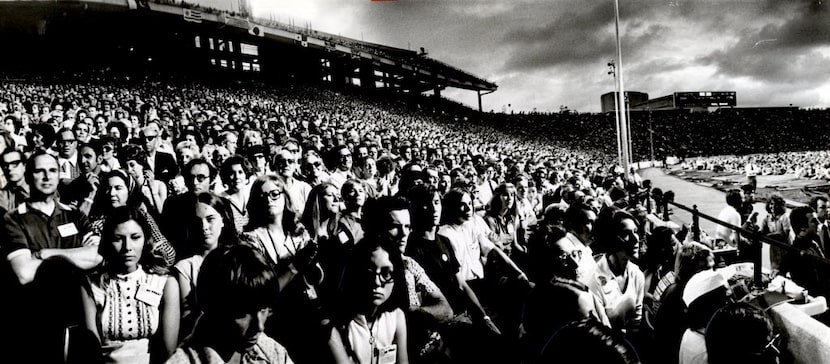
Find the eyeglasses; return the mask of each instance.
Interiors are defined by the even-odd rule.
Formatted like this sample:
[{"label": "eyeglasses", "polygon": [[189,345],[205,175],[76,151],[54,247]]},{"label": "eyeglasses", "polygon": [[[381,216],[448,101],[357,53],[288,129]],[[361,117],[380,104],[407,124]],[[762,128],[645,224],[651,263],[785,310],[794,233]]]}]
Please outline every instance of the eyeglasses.
[{"label": "eyeglasses", "polygon": [[583,254],[582,250],[576,249],[569,253],[562,253],[559,257],[560,260],[567,260],[569,257],[578,262],[581,260]]},{"label": "eyeglasses", "polygon": [[264,196],[271,200],[277,200],[286,193],[284,191],[275,189],[268,192],[263,192],[263,196]]},{"label": "eyeglasses", "polygon": [[389,267],[383,267],[376,271],[371,269],[367,269],[367,274],[372,275],[374,279],[374,277],[378,278],[382,286],[389,284],[394,282],[393,269]]},{"label": "eyeglasses", "polygon": [[15,161],[4,162],[0,162],[0,167],[6,168],[10,168],[9,169],[18,167],[22,162],[22,160],[13,160]]},{"label": "eyeglasses", "polygon": [[141,137],[143,138],[142,139],[146,141],[153,141],[158,136],[156,135],[145,135]]},{"label": "eyeglasses", "polygon": [[257,154],[253,156],[258,159],[260,158],[264,158],[266,157],[262,154]]},{"label": "eyeglasses", "polygon": [[76,139],[65,139],[63,140],[57,140],[57,144],[68,144],[72,143],[76,141]]},{"label": "eyeglasses", "polygon": [[198,174],[194,175],[192,175],[192,179],[193,177],[197,182],[201,183],[208,179],[209,177],[208,175]]}]

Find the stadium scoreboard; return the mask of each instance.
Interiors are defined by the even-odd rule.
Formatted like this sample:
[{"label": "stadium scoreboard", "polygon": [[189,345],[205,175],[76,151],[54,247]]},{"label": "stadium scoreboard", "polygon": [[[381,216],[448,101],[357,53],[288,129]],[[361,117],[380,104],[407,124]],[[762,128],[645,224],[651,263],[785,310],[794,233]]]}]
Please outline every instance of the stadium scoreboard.
[{"label": "stadium scoreboard", "polygon": [[719,107],[732,107],[736,106],[736,92],[732,91],[701,91],[697,92],[674,92],[674,104],[676,108],[685,109],[696,108]]}]

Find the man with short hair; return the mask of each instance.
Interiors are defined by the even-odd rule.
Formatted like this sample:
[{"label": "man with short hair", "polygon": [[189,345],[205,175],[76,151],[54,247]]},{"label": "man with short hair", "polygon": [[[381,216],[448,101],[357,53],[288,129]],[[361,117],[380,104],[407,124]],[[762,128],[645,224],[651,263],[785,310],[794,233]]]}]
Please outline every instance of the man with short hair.
[{"label": "man with short hair", "polygon": [[284,149],[274,155],[273,164],[270,168],[275,172],[277,176],[285,185],[285,189],[299,214],[302,215],[307,199],[311,191],[312,187],[307,183],[299,180],[294,177],[298,164],[298,160],[294,153]]},{"label": "man with short hair", "polygon": [[[44,152],[37,152],[27,160],[24,177],[30,188],[30,195],[27,200],[5,215],[0,234],[0,254],[5,258],[10,269],[8,276],[3,276],[4,298],[2,304],[4,311],[12,316],[7,327],[15,327],[14,336],[5,335],[9,350],[4,353],[4,358],[10,362],[58,362],[62,358],[65,329],[81,323],[79,305],[74,305],[86,277],[85,272],[99,265],[103,258],[98,253],[99,237],[93,234],[89,220],[83,213],[59,202],[56,195],[59,182],[59,167],[57,158]],[[39,340],[29,340],[36,334]]]},{"label": "man with short hair", "polygon": [[59,177],[63,184],[67,184],[71,181],[80,176],[81,173],[77,151],[78,142],[74,133],[71,129],[61,128],[57,134],[56,143],[58,151]]},{"label": "man with short hair", "polygon": [[193,213],[192,208],[196,202],[196,196],[201,193],[210,193],[212,189],[212,184],[218,174],[216,169],[203,158],[195,158],[185,165],[182,171],[182,176],[188,191],[184,193],[167,198],[162,211],[161,227],[164,234],[174,245],[177,256],[185,258],[191,255],[192,241],[194,237],[201,233],[200,227],[186,226],[181,223],[181,217]]},{"label": "man with short hair", "polygon": [[826,255],[830,255],[828,252],[830,248],[830,224],[828,224],[828,198],[824,196],[815,196],[810,199],[809,205],[816,213],[819,223],[818,232],[820,246]]},{"label": "man with short hair", "polygon": [[793,242],[793,247],[799,249],[799,252],[788,252],[781,263],[780,274],[789,272],[793,282],[808,290],[811,296],[826,296],[830,291],[830,269],[815,260],[803,256],[808,254],[824,258],[825,254],[818,240],[818,231],[820,222],[815,211],[809,206],[799,206],[790,211],[790,224],[796,236]]},{"label": "man with short hair", "polygon": [[21,285],[31,282],[44,259],[54,256],[61,256],[83,270],[90,269],[100,264],[101,258],[97,251],[98,237],[93,235],[89,221],[82,213],[58,202],[56,196],[59,179],[59,170],[56,158],[44,153],[37,153],[29,159],[26,166],[25,178],[30,188],[30,195],[25,204],[19,205],[5,216],[2,231],[2,250]]},{"label": "man with short hair", "polygon": [[593,257],[593,251],[590,246],[593,241],[593,227],[597,217],[596,213],[588,206],[580,202],[571,205],[565,210],[564,221],[564,225],[567,230],[566,238],[571,241],[576,250],[580,251],[582,257],[579,261],[578,280],[583,283],[590,286],[594,277],[594,273],[597,268],[597,264]]},{"label": "man with short hair", "polygon": [[140,135],[143,145],[144,150],[147,156],[147,163],[154,175],[155,179],[166,183],[176,176],[179,172],[179,168],[173,155],[168,153],[162,152],[158,150],[161,143],[161,129],[158,123],[154,121],[147,124],[141,132]]},{"label": "man with short hair", "polygon": [[341,189],[343,184],[346,180],[354,178],[351,171],[353,163],[352,153],[346,145],[340,145],[331,150],[332,163],[335,167],[335,169],[331,174],[328,180],[329,183],[331,183],[339,190]]},{"label": "man with short hair", "polygon": [[0,166],[6,179],[7,183],[0,191],[0,207],[5,212],[14,210],[19,205],[25,202],[29,195],[29,187],[24,179],[26,158],[24,154],[18,150],[9,148],[4,151],[0,157]]},{"label": "man with short hair", "polygon": [[[733,189],[728,191],[725,197],[727,205],[720,213],[718,216],[718,220],[737,226],[741,226],[741,216],[738,209],[740,209],[743,201],[743,192],[739,189]],[[739,236],[737,231],[729,228],[718,225],[716,229],[716,237],[723,240],[728,246],[737,247],[739,242]]]}]

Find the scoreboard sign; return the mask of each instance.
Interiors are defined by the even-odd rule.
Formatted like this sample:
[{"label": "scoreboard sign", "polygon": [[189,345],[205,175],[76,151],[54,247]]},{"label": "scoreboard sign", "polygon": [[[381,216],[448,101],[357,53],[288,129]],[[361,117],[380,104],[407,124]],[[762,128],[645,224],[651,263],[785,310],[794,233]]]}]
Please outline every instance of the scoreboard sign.
[{"label": "scoreboard sign", "polygon": [[732,91],[703,91],[699,92],[674,92],[674,99],[675,107],[680,108],[709,107],[721,107],[736,106],[736,92]]}]

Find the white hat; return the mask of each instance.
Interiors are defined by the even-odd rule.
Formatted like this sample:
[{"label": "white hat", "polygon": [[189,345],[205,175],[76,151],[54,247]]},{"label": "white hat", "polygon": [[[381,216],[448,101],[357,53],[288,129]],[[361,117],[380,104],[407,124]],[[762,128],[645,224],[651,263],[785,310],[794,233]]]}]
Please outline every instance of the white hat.
[{"label": "white hat", "polygon": [[694,275],[688,282],[683,292],[682,298],[685,304],[688,306],[697,299],[707,293],[721,287],[729,288],[728,281],[719,273],[713,270],[704,270]]}]

